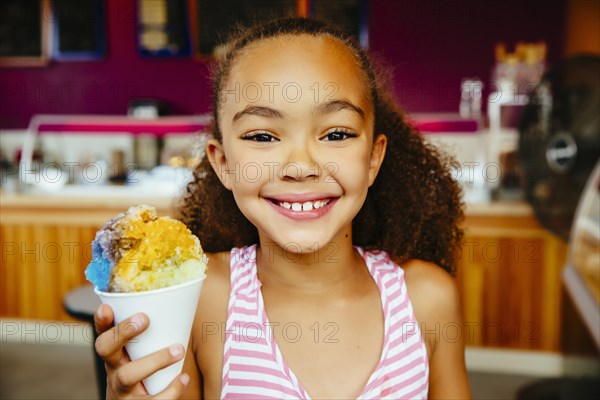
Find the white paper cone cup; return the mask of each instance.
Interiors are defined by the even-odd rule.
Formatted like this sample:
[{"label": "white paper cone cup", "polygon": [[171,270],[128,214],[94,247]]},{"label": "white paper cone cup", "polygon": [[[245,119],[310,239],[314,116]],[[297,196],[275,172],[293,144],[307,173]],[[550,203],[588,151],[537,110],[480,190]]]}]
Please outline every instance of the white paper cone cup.
[{"label": "white paper cone cup", "polygon": [[[114,313],[116,324],[139,312],[145,313],[149,318],[150,323],[147,330],[126,344],[126,349],[131,359],[136,360],[157,351],[176,343],[181,344],[186,351],[203,281],[203,278],[175,286],[148,291],[131,293],[111,293],[94,290],[104,304],[109,304]],[[178,362],[158,371],[143,381],[145,387],[149,394],[154,395],[166,388],[181,371],[183,366],[183,359]]]}]

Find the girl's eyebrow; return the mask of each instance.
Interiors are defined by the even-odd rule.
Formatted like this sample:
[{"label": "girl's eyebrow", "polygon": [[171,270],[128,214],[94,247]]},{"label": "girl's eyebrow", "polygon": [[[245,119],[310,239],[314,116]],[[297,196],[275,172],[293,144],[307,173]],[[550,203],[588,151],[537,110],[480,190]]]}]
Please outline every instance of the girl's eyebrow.
[{"label": "girl's eyebrow", "polygon": [[[363,121],[365,118],[365,112],[358,106],[347,100],[341,99],[335,99],[337,100],[332,100],[322,103],[315,107],[313,112],[317,115],[327,114],[343,110],[348,110],[356,113]],[[280,119],[284,118],[284,114],[276,109],[264,106],[251,106],[247,105],[243,110],[236,113],[232,118],[232,122],[235,122],[245,115],[252,115],[269,118],[276,118]]]},{"label": "girl's eyebrow", "polygon": [[262,117],[273,118],[284,118],[284,115],[279,111],[272,108],[267,107],[263,106],[246,106],[243,110],[236,113],[233,117],[232,122],[235,122],[245,115],[254,115]]},{"label": "girl's eyebrow", "polygon": [[366,119],[365,118],[365,113],[363,109],[358,106],[347,100],[341,99],[337,99],[322,103],[315,107],[315,114],[325,114],[335,112],[342,110],[349,110],[357,113],[362,120]]}]

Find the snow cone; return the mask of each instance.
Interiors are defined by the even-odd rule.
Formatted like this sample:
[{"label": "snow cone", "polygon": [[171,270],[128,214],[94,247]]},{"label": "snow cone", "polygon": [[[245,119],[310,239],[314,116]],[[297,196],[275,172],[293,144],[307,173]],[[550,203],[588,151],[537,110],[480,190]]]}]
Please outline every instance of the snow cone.
[{"label": "snow cone", "polygon": [[[135,206],[109,221],[97,234],[92,244],[92,259],[85,272],[87,279],[95,285],[95,291],[103,303],[110,305],[114,313],[116,324],[141,311],[149,316],[150,324],[146,331],[132,339],[125,346],[130,358],[135,360],[176,343],[183,345],[186,350],[203,281],[206,275],[207,259],[196,236],[181,222],[169,217],[158,217],[154,208],[146,205]],[[182,371],[183,359],[155,373],[142,382],[152,396],[161,391]]]}]

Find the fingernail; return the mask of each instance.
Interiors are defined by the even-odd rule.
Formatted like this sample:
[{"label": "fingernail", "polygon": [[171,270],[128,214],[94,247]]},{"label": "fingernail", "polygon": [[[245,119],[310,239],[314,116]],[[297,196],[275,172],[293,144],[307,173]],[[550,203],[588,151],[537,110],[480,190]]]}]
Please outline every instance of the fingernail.
[{"label": "fingernail", "polygon": [[183,349],[181,345],[177,344],[178,345],[174,345],[170,346],[169,350],[173,357],[180,357],[183,353]]},{"label": "fingernail", "polygon": [[180,376],[180,380],[184,386],[188,384],[190,379],[188,375],[184,373]]},{"label": "fingernail", "polygon": [[138,313],[133,316],[131,320],[132,324],[134,325],[136,329],[140,328],[143,324],[144,320],[142,315]]},{"label": "fingernail", "polygon": [[97,314],[99,319],[103,320],[105,317],[104,305],[101,305],[98,310]]}]

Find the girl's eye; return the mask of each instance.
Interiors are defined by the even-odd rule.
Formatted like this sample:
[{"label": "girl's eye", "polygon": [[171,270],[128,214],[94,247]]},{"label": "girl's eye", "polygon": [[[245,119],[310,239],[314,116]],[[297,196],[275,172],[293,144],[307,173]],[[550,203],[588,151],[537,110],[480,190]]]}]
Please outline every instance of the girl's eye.
[{"label": "girl's eye", "polygon": [[327,135],[323,137],[323,140],[328,141],[340,141],[349,138],[358,136],[354,133],[349,131],[341,130],[337,129],[327,133]]},{"label": "girl's eye", "polygon": [[280,141],[272,135],[266,132],[254,132],[243,136],[241,140],[248,140],[258,142],[271,142]]}]

